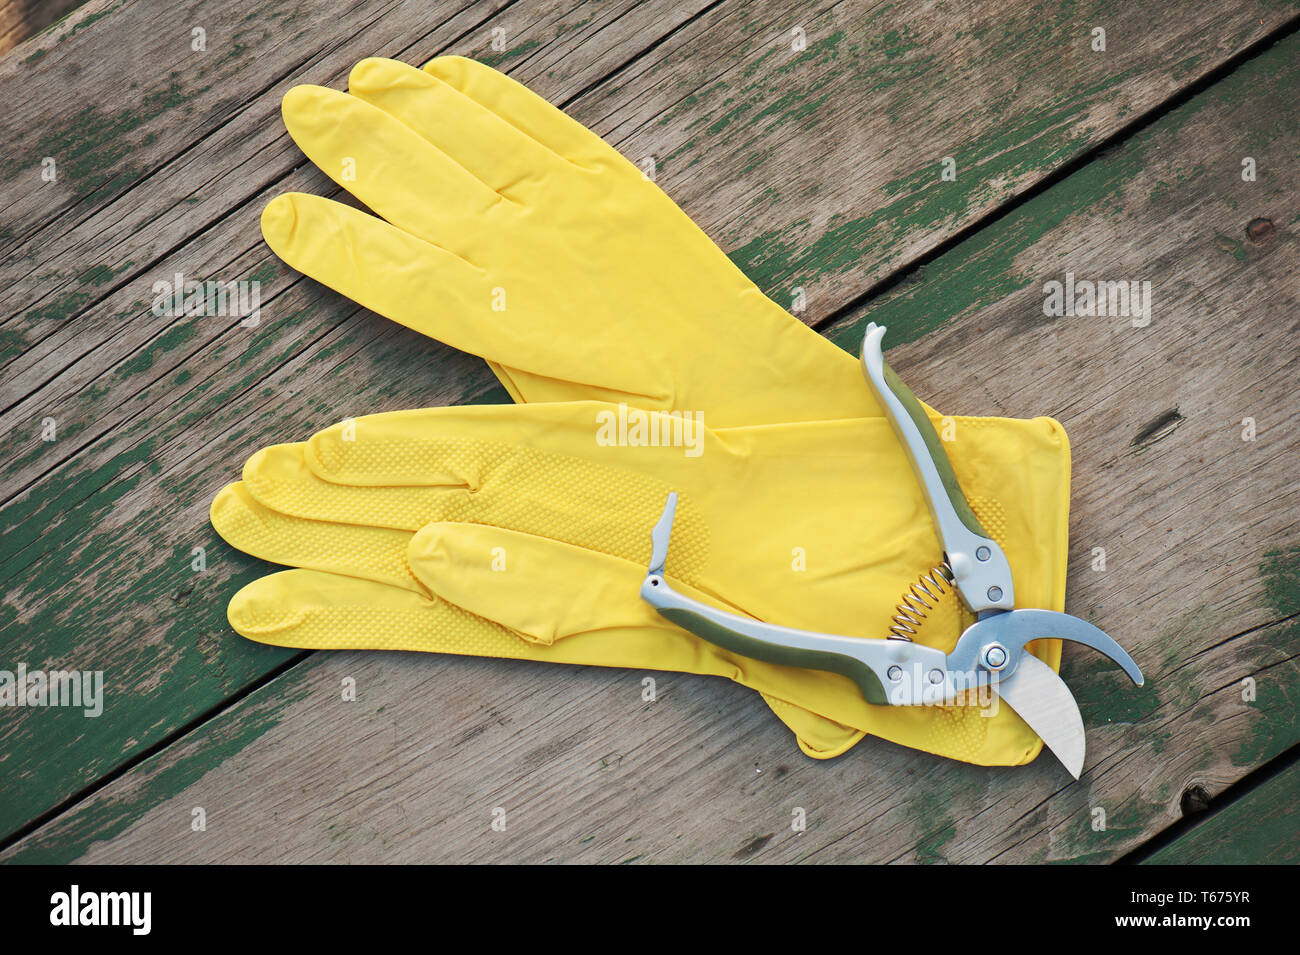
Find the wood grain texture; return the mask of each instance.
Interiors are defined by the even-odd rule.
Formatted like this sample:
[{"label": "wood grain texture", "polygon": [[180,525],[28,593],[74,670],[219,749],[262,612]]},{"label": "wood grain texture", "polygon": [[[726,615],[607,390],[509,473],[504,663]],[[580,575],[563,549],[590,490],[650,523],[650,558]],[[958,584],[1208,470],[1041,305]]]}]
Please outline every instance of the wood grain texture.
[{"label": "wood grain texture", "polygon": [[[1013,771],[957,765],[869,740],[830,764],[806,760],[752,696],[724,682],[660,674],[658,702],[641,702],[641,674],[386,654],[314,655],[64,813],[4,853],[12,860],[795,861],[1102,861],[1123,854],[1177,818],[1183,789],[1198,784],[1213,794],[1297,741],[1298,498],[1289,457],[1295,447],[1297,183],[1296,44],[1294,38],[1257,58],[1142,133],[940,256],[919,276],[831,330],[849,344],[869,317],[914,341],[891,351],[891,363],[918,393],[950,413],[1053,414],[1067,426],[1075,449],[1070,609],[1117,635],[1149,673],[1148,690],[1137,693],[1087,651],[1068,651],[1063,674],[1082,705],[1091,750],[1083,784],[1067,786],[1050,759]],[[411,400],[391,375],[378,386],[365,372],[415,368],[452,392],[482,386],[471,365],[430,348],[413,361],[408,338],[375,324],[366,335],[329,326],[312,345],[294,339],[319,323],[308,316],[276,321],[270,364],[242,385],[243,419],[190,420],[139,466],[178,484],[133,505],[137,521],[148,500],[185,501],[195,540],[212,542],[201,515],[225,449],[282,436],[297,414],[331,421],[351,402]],[[157,610],[153,630],[102,634],[72,646],[118,648],[153,639],[125,669],[162,687],[143,686],[126,719],[157,699],[158,733],[199,679],[234,685],[280,658],[255,658],[208,616],[201,653],[178,680],[162,679],[147,660],[161,649],[183,660],[196,626]],[[1114,318],[1045,318],[1041,285],[1069,271],[1081,277],[1153,281],[1156,302],[1149,327]],[[222,553],[221,568],[194,581],[156,561],[160,595],[200,614],[262,568]],[[203,355],[212,384],[244,372],[234,352]],[[326,310],[326,296],[300,283],[280,293],[298,309]],[[362,688],[357,704],[338,699],[343,676]],[[109,591],[122,556],[113,552],[100,573]],[[1257,160],[1259,181],[1241,181],[1241,157]],[[19,757],[24,736],[7,726],[6,752]],[[193,808],[207,810],[207,832],[190,830]],[[1257,440],[1241,440],[1243,417],[1257,420]],[[791,831],[793,810],[807,811],[807,832]],[[496,807],[507,811],[506,832],[489,828]],[[1093,570],[1095,546],[1107,549],[1106,571]],[[117,591],[124,602],[141,589],[135,581]],[[1241,697],[1245,679],[1255,680],[1255,699]],[[231,403],[226,394],[210,405],[212,416]]]}]

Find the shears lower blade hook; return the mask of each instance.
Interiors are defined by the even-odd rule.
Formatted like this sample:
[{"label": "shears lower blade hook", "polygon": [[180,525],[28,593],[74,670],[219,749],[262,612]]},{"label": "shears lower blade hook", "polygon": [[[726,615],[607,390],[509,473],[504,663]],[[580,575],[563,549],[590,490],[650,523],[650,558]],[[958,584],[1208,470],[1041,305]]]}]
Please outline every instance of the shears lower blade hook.
[{"label": "shears lower blade hook", "polygon": [[1144,685],[1144,678],[1135,661],[1121,645],[1098,627],[1073,615],[1042,609],[1024,608],[1011,611],[987,614],[970,626],[962,635],[949,657],[951,664],[959,668],[975,663],[982,648],[994,642],[1008,648],[1022,649],[1026,644],[1039,639],[1058,639],[1079,643],[1097,650],[1119,665],[1137,686]]}]

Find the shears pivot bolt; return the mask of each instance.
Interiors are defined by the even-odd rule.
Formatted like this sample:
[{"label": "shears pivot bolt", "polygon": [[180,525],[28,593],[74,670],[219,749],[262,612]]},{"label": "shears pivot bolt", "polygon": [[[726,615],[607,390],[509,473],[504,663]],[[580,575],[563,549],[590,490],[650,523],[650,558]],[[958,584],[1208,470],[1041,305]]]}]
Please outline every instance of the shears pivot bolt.
[{"label": "shears pivot bolt", "polygon": [[1008,663],[1008,653],[1002,645],[997,643],[993,643],[984,647],[981,654],[983,664],[988,669],[995,672],[1002,670]]}]

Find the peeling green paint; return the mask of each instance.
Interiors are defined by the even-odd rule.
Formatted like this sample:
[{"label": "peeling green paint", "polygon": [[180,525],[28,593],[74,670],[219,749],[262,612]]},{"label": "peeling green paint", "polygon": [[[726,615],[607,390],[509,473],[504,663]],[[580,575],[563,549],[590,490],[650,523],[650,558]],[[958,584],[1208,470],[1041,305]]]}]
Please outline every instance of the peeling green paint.
[{"label": "peeling green paint", "polygon": [[[1232,755],[1233,764],[1239,766],[1257,766],[1300,741],[1300,661],[1293,657],[1268,667],[1256,675],[1255,701],[1249,705],[1260,717],[1252,722],[1250,734]],[[1270,637],[1270,644],[1282,648],[1300,648],[1300,546],[1291,546],[1269,551],[1259,567],[1259,574],[1264,586],[1266,605],[1280,623],[1278,632]]]},{"label": "peeling green paint", "polygon": [[134,785],[96,796],[75,815],[75,829],[56,825],[31,837],[5,861],[20,864],[66,864],[76,861],[97,843],[110,840],[147,815],[149,811],[197,782],[208,770],[233,757],[278,725],[288,706],[309,696],[310,689],[306,682],[287,677],[276,684],[274,702],[269,700],[258,706],[242,708],[237,714],[231,712],[204,726],[200,734],[153,758],[134,778]]},{"label": "peeling green paint", "polygon": [[132,357],[120,363],[114,371],[115,378],[123,378],[142,373],[150,369],[157,360],[188,342],[192,341],[199,335],[195,319],[178,319],[176,323],[136,352]]},{"label": "peeling green paint", "polygon": [[1300,859],[1300,811],[1295,808],[1300,799],[1300,767],[1293,766],[1198,822],[1192,830],[1146,859],[1143,864],[1160,865],[1262,865],[1296,864]]},{"label": "peeling green paint", "polygon": [[111,282],[116,276],[121,274],[134,265],[134,261],[127,261],[121,267],[114,269],[106,265],[98,264],[82,270],[76,276],[78,283],[102,286]]},{"label": "peeling green paint", "polygon": [[[937,160],[913,174],[885,185],[882,192],[896,198],[873,214],[855,219],[835,218],[821,235],[809,240],[786,231],[763,235],[731,253],[732,260],[769,294],[787,298],[795,275],[807,282],[819,276],[854,271],[864,259],[880,264],[895,259],[906,237],[965,220],[972,210],[1005,197],[1011,186],[991,187],[989,181],[1009,183],[1062,163],[1077,154],[1087,142],[1087,131],[1075,125],[1076,133],[1061,137],[1059,127],[1071,128],[1071,118],[1083,107],[1076,103],[1054,106],[982,138],[955,152],[957,181],[941,182]],[[1126,180],[1141,171],[1145,150],[1139,147],[1108,163],[1096,162],[1052,191],[1057,202],[1068,198],[1071,206],[1049,205],[1040,197],[1029,210],[1033,219],[1016,218],[1021,235],[1004,237],[1005,246],[1024,241],[1024,230],[1031,225],[1039,235],[1059,226],[1069,214],[1118,194]],[[979,301],[986,303],[1028,282],[1003,279],[990,285]],[[1011,255],[1002,255],[980,267],[986,275],[999,266],[1004,277],[1009,269]],[[988,229],[980,233],[987,254],[996,250]],[[931,330],[936,324],[932,319],[923,330]],[[952,283],[942,293],[950,296]],[[952,316],[946,309],[938,315]]]},{"label": "peeling green paint", "polygon": [[[1106,814],[1104,830],[1094,829],[1093,805],[1081,805],[1070,817],[1069,822],[1056,829],[1054,839],[1057,851],[1065,850],[1065,857],[1049,860],[1055,864],[1102,864],[1111,862],[1145,831],[1145,824],[1152,815],[1153,808],[1163,812],[1163,807],[1144,806],[1139,813],[1101,805]],[[1123,820],[1133,820],[1131,825],[1119,825]]]},{"label": "peeling green paint", "polygon": [[1215,245],[1219,250],[1228,254],[1235,259],[1239,261],[1245,261],[1246,257],[1245,247],[1242,241],[1219,233],[1215,235]]},{"label": "peeling green paint", "polygon": [[[1041,277],[1016,273],[1016,258],[1076,214],[1112,214],[1132,183],[1149,167],[1151,153],[1168,147],[1185,125],[1209,104],[1253,100],[1263,89],[1290,87],[1300,80],[1300,59],[1291,55],[1291,45],[1275,47],[1209,90],[1187,102],[1117,150],[1105,154],[1021,206],[1014,215],[995,222],[932,263],[920,279],[901,286],[871,303],[869,310],[837,324],[828,336],[847,350],[855,351],[867,319],[890,326],[893,345],[918,339],[951,320],[984,307],[1037,283]],[[765,234],[731,253],[732,260],[775,299],[787,298],[796,279],[806,285],[823,275],[853,272],[862,261],[890,261],[905,238],[966,218],[968,211],[987,200],[985,177],[1014,178],[1040,165],[1063,163],[1077,150],[1061,145],[1068,138],[1053,134],[1047,153],[1016,142],[1028,134],[1041,135],[1059,124],[1068,125],[1071,109],[1058,105],[1017,125],[1017,131],[975,144],[970,155],[958,152],[958,182],[939,183],[937,167],[929,167],[886,187],[885,193],[899,197],[876,213],[859,219],[832,219],[823,234],[808,241],[797,229]],[[1188,170],[1180,188],[1192,188],[1208,174],[1202,164]],[[1093,88],[1098,96],[1110,85],[1109,79]],[[978,174],[961,172],[979,166]]]},{"label": "peeling green paint", "polygon": [[70,183],[77,199],[83,199],[102,190],[112,191],[139,178],[145,172],[142,167],[121,162],[128,156],[152,144],[159,134],[150,130],[135,137],[131,135],[151,120],[185,105],[190,96],[207,91],[206,85],[191,95],[183,90],[178,80],[179,74],[172,72],[168,86],[144,96],[133,108],[106,113],[93,105],[85,106],[66,117],[51,123],[32,149],[21,150],[22,159],[11,159],[0,167],[0,178],[11,181],[30,165],[31,157],[54,157],[61,181]]},{"label": "peeling green paint", "polygon": [[27,309],[26,316],[30,319],[41,321],[47,320],[62,321],[67,319],[78,313],[92,298],[91,293],[84,291],[71,291],[63,294],[45,304]]},{"label": "peeling green paint", "polygon": [[1268,552],[1260,568],[1260,576],[1264,580],[1267,605],[1282,619],[1300,614],[1300,547],[1289,547]]},{"label": "peeling green paint", "polygon": [[498,69],[502,63],[520,56],[541,46],[540,40],[528,40],[513,48],[500,52],[484,54],[477,57],[479,62]]},{"label": "peeling green paint", "polygon": [[951,811],[950,800],[934,793],[923,792],[906,803],[916,834],[916,840],[913,856],[915,862],[925,864],[944,863],[948,861],[944,853],[946,846],[956,835],[956,827]]},{"label": "peeling green paint", "polygon": [[[70,39],[83,29],[87,28],[100,19],[110,15],[120,9],[123,4],[117,3],[104,9],[85,16],[68,31],[59,37],[59,44]],[[69,17],[65,16],[58,21],[52,26],[56,27],[62,24]]]},{"label": "peeling green paint", "polygon": [[264,284],[270,284],[279,274],[278,261],[272,258],[265,261],[248,275],[248,280],[258,282]]},{"label": "peeling green paint", "polygon": [[[25,315],[30,319],[40,321],[48,320],[63,321],[71,318],[84,309],[95,297],[94,293],[85,287],[98,287],[108,284],[113,278],[127,270],[135,263],[129,260],[116,270],[106,265],[97,265],[80,271],[76,276],[76,281],[80,286],[57,296],[47,303],[29,308]],[[118,319],[130,317],[119,313]]]},{"label": "peeling green paint", "polygon": [[[914,173],[886,184],[882,192],[893,200],[869,216],[834,219],[819,236],[806,236],[791,228],[762,235],[730,253],[737,265],[774,298],[787,298],[795,281],[807,284],[823,276],[852,272],[869,260],[877,270],[897,257],[906,237],[967,220],[973,211],[1000,201],[1014,189],[1017,182],[1073,159],[1093,141],[1085,119],[1088,109],[1134,78],[1131,72],[1115,71],[1003,123],[953,151],[958,173],[956,182],[940,181],[937,157]],[[1208,103],[1257,95],[1259,70],[1271,68],[1280,74],[1269,81],[1280,86],[1295,81],[1296,68],[1285,50],[1274,49],[1261,56],[1261,65],[1239,71],[1160,121],[1118,152],[1103,157],[1049,192],[1054,199],[1073,203],[1061,211],[1072,213],[1117,200],[1127,182],[1141,172],[1152,143],[1167,140]],[[1040,233],[1059,225],[1065,215],[1056,215],[1039,200],[1034,209]],[[1203,165],[1182,171],[1165,189],[1182,187],[1207,175]],[[1015,105],[1010,93],[1006,101],[990,104],[991,112],[1010,111]],[[989,293],[1010,291],[1010,282],[996,281]],[[980,270],[986,274],[1010,264],[1005,259]],[[933,322],[918,327],[930,331]]]},{"label": "peeling green paint", "polygon": [[775,47],[770,47],[755,59],[750,62],[743,67],[741,73],[742,78],[748,79],[753,77],[759,70],[763,69],[770,59],[776,52]]},{"label": "peeling green paint", "polygon": [[1168,701],[1162,697],[1162,681],[1151,677],[1142,688],[1135,688],[1124,673],[1109,660],[1094,654],[1080,655],[1067,656],[1062,668],[1062,677],[1076,699],[1085,725],[1090,727],[1114,724],[1139,724],[1155,716]]},{"label": "peeling green paint", "polygon": [[[137,416],[111,434],[112,455],[92,466],[77,458],[43,478],[39,494],[16,498],[0,514],[0,564],[6,584],[5,658],[8,662],[106,670],[106,699],[116,718],[87,719],[58,710],[28,711],[4,727],[0,763],[23,768],[0,777],[0,837],[11,832],[217,703],[297,652],[237,639],[225,620],[224,605],[239,586],[278,568],[230,550],[206,522],[206,502],[224,480],[209,473],[162,473],[158,453],[199,419],[240,399],[269,367],[279,367],[303,346],[295,325],[315,326],[313,309],[302,309],[277,321],[285,333],[240,340],[244,351],[264,355],[263,362],[219,360],[227,345],[219,339],[208,346],[227,373],[194,387],[173,416]],[[173,338],[155,353],[134,358],[137,375],[151,376],[160,358],[194,336],[194,322],[167,331]],[[159,504],[120,527],[119,509],[135,505],[147,484]],[[6,462],[12,470],[37,461],[53,447],[31,437],[31,450]],[[197,574],[190,569],[190,549],[204,546],[210,571]],[[232,478],[250,444],[232,434]],[[86,422],[74,415],[60,429],[61,442],[76,435]],[[202,514],[194,526],[177,525],[178,513]],[[87,627],[109,635],[107,639],[86,643]],[[174,388],[168,379],[158,379],[147,388]],[[100,403],[83,393],[86,409]],[[100,585],[125,579],[130,585]]]},{"label": "peeling green paint", "polygon": [[0,360],[8,361],[24,352],[31,346],[26,336],[21,330],[10,327],[0,328]]}]

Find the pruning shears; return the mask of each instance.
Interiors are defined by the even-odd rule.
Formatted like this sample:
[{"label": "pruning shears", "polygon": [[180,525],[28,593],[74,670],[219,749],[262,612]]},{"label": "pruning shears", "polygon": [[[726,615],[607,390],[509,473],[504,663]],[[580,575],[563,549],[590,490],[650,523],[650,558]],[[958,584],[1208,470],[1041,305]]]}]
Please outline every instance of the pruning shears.
[{"label": "pruning shears", "polygon": [[672,492],[652,533],[652,557],[639,593],[657,612],[677,625],[729,651],[771,663],[839,673],[855,681],[867,702],[884,705],[949,705],[991,689],[1024,719],[1077,780],[1084,765],[1085,733],[1078,707],[1066,684],[1048,665],[1025,649],[1028,642],[1051,637],[1083,644],[1108,656],[1140,687],[1144,678],[1131,656],[1105,632],[1078,617],[1046,609],[1016,608],[1011,567],[1001,547],[985,531],[965,497],[939,437],[919,401],[883,359],[882,341],[886,328],[869,323],[860,354],[865,377],[902,444],[920,482],[945,556],[944,575],[976,618],[949,653],[912,641],[906,628],[894,628],[891,638],[875,639],[808,631],[754,620],[711,607],[673,590],[664,575],[678,495]]}]

